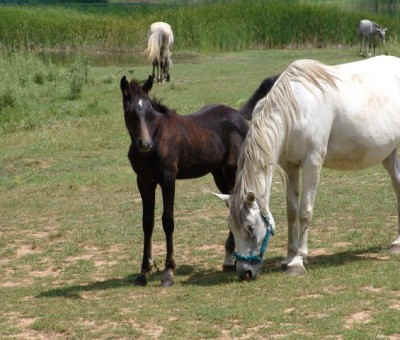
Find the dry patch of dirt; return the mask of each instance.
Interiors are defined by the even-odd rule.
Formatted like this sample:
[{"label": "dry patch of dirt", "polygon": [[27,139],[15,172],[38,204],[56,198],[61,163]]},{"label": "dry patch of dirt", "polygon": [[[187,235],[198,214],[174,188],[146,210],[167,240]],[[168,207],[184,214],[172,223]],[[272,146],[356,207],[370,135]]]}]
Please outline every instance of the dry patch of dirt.
[{"label": "dry patch of dirt", "polygon": [[218,245],[214,244],[212,245],[204,245],[200,247],[196,248],[199,250],[204,251],[213,251],[219,254],[223,254],[224,252],[224,246],[222,245]]},{"label": "dry patch of dirt", "polygon": [[325,248],[318,248],[316,249],[311,249],[310,252],[310,256],[317,256],[330,255],[335,254],[332,251]]},{"label": "dry patch of dirt", "polygon": [[130,320],[130,324],[136,329],[141,331],[142,335],[137,339],[150,339],[148,338],[155,339],[159,339],[163,332],[164,332],[164,328],[154,323],[149,323],[145,325],[138,324],[135,320]]},{"label": "dry patch of dirt", "polygon": [[399,302],[396,300],[392,301],[394,302],[389,306],[389,308],[397,310],[400,310],[400,302]]},{"label": "dry patch of dirt", "polygon": [[390,260],[390,256],[384,255],[377,253],[368,253],[364,254],[358,254],[355,256],[362,258],[368,259],[372,259],[376,260],[385,261]]},{"label": "dry patch of dirt", "polygon": [[378,288],[370,286],[365,286],[367,287],[362,287],[361,289],[369,292],[378,293],[382,292],[383,290],[382,288]]},{"label": "dry patch of dirt", "polygon": [[367,311],[360,311],[362,312],[358,312],[351,315],[345,320],[345,326],[343,326],[347,329],[350,329],[354,327],[356,325],[365,324],[369,323],[372,319],[371,314],[371,312]]},{"label": "dry patch of dirt", "polygon": [[24,244],[26,245],[21,245],[16,251],[16,257],[19,258],[23,257],[24,256],[40,252],[35,248],[36,247],[32,245],[28,245]]},{"label": "dry patch of dirt", "polygon": [[337,242],[333,244],[333,247],[338,248],[348,247],[352,245],[352,243],[348,242]]}]

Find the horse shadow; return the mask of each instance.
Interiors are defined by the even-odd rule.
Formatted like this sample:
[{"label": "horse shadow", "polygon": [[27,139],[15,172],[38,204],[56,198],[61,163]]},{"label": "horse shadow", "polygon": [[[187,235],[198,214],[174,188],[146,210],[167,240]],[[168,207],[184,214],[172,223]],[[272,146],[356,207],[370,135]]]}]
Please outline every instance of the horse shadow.
[{"label": "horse shadow", "polygon": [[[384,253],[388,249],[380,246],[373,246],[373,247],[351,250],[347,250],[330,254],[313,256],[309,256],[306,266],[307,270],[310,271],[325,267],[330,267],[341,266],[350,263],[364,261],[376,261],[381,259],[368,257],[368,254]],[[228,284],[239,281],[238,280],[235,272],[228,273],[214,270],[200,270],[192,274],[183,284],[186,285],[212,286],[220,284]],[[260,276],[267,275],[271,273],[284,273],[285,270],[282,268],[281,263],[284,257],[280,256],[265,258]]]},{"label": "horse shadow", "polygon": [[[39,293],[35,298],[52,298],[61,297],[73,299],[81,299],[81,293],[85,292],[96,291],[101,291],[111,289],[117,289],[127,287],[142,287],[140,286],[136,286],[134,282],[138,274],[131,274],[121,278],[114,278],[103,281],[97,281],[90,283],[86,284],[82,284],[65,287],[61,287],[52,289]],[[183,265],[176,269],[176,276],[184,276],[191,275],[194,271],[194,266]],[[148,282],[159,280],[162,275],[162,271],[156,269],[156,271],[148,275]]]},{"label": "horse shadow", "polygon": [[[91,283],[51,289],[40,293],[36,298],[46,298],[63,297],[73,299],[80,299],[82,292],[98,291],[128,287],[141,287],[133,285],[137,274],[131,274],[121,278],[115,278],[103,281],[98,281]],[[380,253],[387,251],[386,247],[375,246],[367,248],[352,250],[348,250],[331,254],[310,256],[308,260],[307,269],[311,271],[323,267],[341,266],[353,262],[380,260],[376,258],[371,258],[365,255]],[[209,269],[197,269],[193,266],[187,265],[183,265],[177,268],[176,276],[190,276],[181,285],[210,286],[234,284],[238,280],[235,272],[224,272],[215,268]],[[280,256],[276,256],[265,259],[261,276],[268,275],[269,273],[284,272],[279,264],[284,258]],[[149,282],[158,280],[162,274],[161,270],[148,275]]]}]

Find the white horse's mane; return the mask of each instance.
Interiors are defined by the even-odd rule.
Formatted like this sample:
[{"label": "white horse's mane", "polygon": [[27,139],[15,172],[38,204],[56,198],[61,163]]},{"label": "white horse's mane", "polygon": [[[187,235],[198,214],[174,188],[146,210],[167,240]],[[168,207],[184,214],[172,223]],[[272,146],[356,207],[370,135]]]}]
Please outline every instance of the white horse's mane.
[{"label": "white horse's mane", "polygon": [[[312,93],[320,92],[324,93],[326,86],[336,88],[336,76],[333,68],[314,60],[298,60],[289,65],[287,69],[283,72],[274,85],[268,95],[259,101],[254,110],[250,128],[243,144],[239,158],[234,193],[242,202],[247,192],[252,191],[258,196],[265,194],[259,192],[266,184],[259,181],[265,181],[265,177],[277,167],[283,175],[283,171],[277,163],[279,151],[277,147],[290,129],[297,116],[298,110],[298,104],[293,92],[292,83],[298,82]],[[259,176],[261,170],[264,176]]]}]

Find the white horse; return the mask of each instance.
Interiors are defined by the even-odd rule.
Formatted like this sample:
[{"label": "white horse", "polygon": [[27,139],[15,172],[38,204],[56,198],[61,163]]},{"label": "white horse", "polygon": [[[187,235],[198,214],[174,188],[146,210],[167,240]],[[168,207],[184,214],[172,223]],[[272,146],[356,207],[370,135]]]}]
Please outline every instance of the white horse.
[{"label": "white horse", "polygon": [[365,50],[365,56],[371,56],[371,45],[373,48],[373,55],[375,55],[375,49],[380,39],[382,45],[386,44],[385,43],[385,35],[388,28],[382,28],[376,23],[367,19],[360,20],[359,28],[360,44],[360,55],[364,55],[363,50]]},{"label": "white horse", "polygon": [[174,41],[173,33],[171,27],[168,23],[162,22],[156,22],[151,24],[148,36],[148,44],[147,48],[145,52],[152,63],[153,67],[152,75],[154,76],[157,81],[162,82],[164,79],[168,81],[170,80],[169,68],[172,63],[171,58],[171,49],[173,45]]},{"label": "white horse", "polygon": [[[355,170],[382,163],[391,178],[397,198],[397,207],[400,212],[400,164],[397,153],[400,142],[400,59],[392,56],[380,56],[361,61],[333,66],[328,66],[312,60],[301,60],[293,62],[281,75],[267,96],[260,100],[253,111],[253,119],[239,158],[235,186],[232,195],[217,195],[230,205],[230,228],[234,236],[235,243],[236,271],[240,278],[246,279],[255,278],[259,271],[268,240],[276,227],[269,208],[272,179],[274,168],[282,169],[286,175],[288,231],[288,241],[287,258],[283,264],[290,274],[305,274],[304,263],[308,253],[308,230],[311,220],[322,167],[344,170]],[[400,252],[400,221],[397,238],[392,243],[392,252]]]}]

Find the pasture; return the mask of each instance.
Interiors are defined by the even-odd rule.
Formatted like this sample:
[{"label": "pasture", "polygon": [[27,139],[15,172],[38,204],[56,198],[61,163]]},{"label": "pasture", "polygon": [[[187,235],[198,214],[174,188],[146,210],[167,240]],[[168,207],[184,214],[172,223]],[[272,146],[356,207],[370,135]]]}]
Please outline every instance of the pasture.
[{"label": "pasture", "polygon": [[[300,277],[289,277],[280,270],[279,262],[286,254],[287,228],[284,189],[278,177],[274,180],[271,209],[277,224],[277,230],[269,245],[262,274],[255,282],[239,282],[235,274],[221,272],[227,228],[227,208],[209,192],[217,190],[211,176],[193,180],[177,181],[175,209],[175,256],[177,267],[174,287],[164,288],[159,286],[161,272],[154,271],[146,288],[133,285],[133,280],[139,272],[142,252],[141,202],[134,175],[127,158],[129,139],[123,120],[119,82],[122,75],[145,79],[151,70],[151,65],[125,66],[89,67],[88,78],[78,99],[63,105],[77,106],[78,114],[48,120],[32,129],[19,127],[0,135],[0,331],[1,339],[243,339],[400,339],[400,257],[389,254],[388,249],[396,234],[397,219],[394,194],[386,171],[380,166],[357,172],[337,172],[324,169],[309,238],[310,256],[307,275]],[[189,62],[176,62],[171,71],[171,83],[155,86],[152,93],[180,113],[189,113],[208,103],[221,103],[239,108],[264,78],[282,70],[294,59],[313,58],[329,64],[358,60],[358,48],[248,51],[211,55],[198,55]],[[156,224],[153,239],[153,257],[162,271],[166,251],[161,222],[161,196],[157,191]],[[98,113],[85,115],[85,107],[88,111],[96,96]],[[61,105],[56,98],[52,105]]]}]

